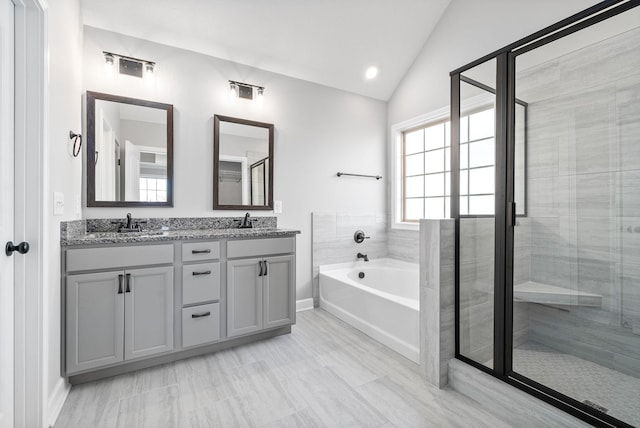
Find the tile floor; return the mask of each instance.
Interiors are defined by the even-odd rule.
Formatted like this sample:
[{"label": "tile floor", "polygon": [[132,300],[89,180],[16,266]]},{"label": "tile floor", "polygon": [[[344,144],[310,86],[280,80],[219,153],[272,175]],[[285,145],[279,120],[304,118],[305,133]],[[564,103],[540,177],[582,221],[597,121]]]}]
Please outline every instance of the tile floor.
[{"label": "tile floor", "polygon": [[418,374],[418,366],[320,309],[297,313],[297,323],[291,334],[228,350],[73,387],[54,428],[177,427],[384,427],[505,427],[510,426],[483,409],[474,401],[450,389],[439,390],[425,383]]},{"label": "tile floor", "polygon": [[580,401],[588,400],[608,409],[608,414],[634,426],[640,426],[640,378],[630,376],[574,356],[559,352],[534,342],[528,342],[514,350],[514,370],[519,373]]}]

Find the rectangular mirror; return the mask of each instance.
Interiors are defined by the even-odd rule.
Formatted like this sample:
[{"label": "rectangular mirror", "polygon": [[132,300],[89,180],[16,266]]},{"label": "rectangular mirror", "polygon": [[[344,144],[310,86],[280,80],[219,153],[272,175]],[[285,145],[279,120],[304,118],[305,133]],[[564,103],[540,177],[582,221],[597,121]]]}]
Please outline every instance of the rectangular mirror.
[{"label": "rectangular mirror", "polygon": [[87,91],[87,207],[172,206],[173,172],[173,105]]},{"label": "rectangular mirror", "polygon": [[214,169],[213,192],[214,209],[227,210],[245,209],[262,210],[269,210],[273,208],[273,165],[274,125],[271,124],[224,116],[214,115]]}]

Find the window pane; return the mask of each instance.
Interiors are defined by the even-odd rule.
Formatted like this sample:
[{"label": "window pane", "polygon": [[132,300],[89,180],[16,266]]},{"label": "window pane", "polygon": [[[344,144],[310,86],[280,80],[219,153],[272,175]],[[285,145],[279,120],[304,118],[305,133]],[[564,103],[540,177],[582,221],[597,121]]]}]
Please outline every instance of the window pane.
[{"label": "window pane", "polygon": [[494,195],[488,195],[486,196],[470,196],[470,213],[476,215],[484,215],[482,214],[492,215],[494,212]]},{"label": "window pane", "polygon": [[167,191],[166,190],[166,179],[158,179],[157,182],[157,190]]},{"label": "window pane", "polygon": [[423,129],[422,129],[408,133],[405,133],[405,154],[410,154],[424,151],[423,136]]},{"label": "window pane", "polygon": [[141,189],[140,192],[140,201],[148,201],[148,198],[147,191],[143,189]]},{"label": "window pane", "polygon": [[450,148],[446,148],[445,151],[445,171],[450,171],[451,169],[451,157],[450,153],[451,149]]},{"label": "window pane", "polygon": [[446,172],[448,173],[445,173],[445,195],[448,196],[451,194],[451,176],[450,172]]},{"label": "window pane", "polygon": [[460,173],[460,187],[459,185],[460,191],[460,195],[468,195],[468,170],[461,170]]},{"label": "window pane", "polygon": [[405,174],[406,176],[422,174],[424,173],[424,156],[423,152],[418,154],[411,155],[405,157]]},{"label": "window pane", "polygon": [[460,147],[460,168],[468,168],[468,144],[461,144]]},{"label": "window pane", "polygon": [[464,196],[460,197],[460,215],[468,215],[468,198],[467,196]]},{"label": "window pane", "polygon": [[436,198],[425,198],[425,218],[433,218],[437,219],[439,218],[443,218],[444,214],[444,197],[438,197]]},{"label": "window pane", "polygon": [[469,141],[468,134],[468,117],[466,116],[460,118],[460,142],[463,143]]},{"label": "window pane", "polygon": [[429,127],[425,129],[425,150],[431,150],[439,148],[444,147],[445,136],[444,133],[444,123],[442,123],[437,125]]},{"label": "window pane", "polygon": [[495,142],[493,138],[472,143],[469,144],[469,159],[470,167],[490,166],[495,165]]},{"label": "window pane", "polygon": [[483,194],[494,193],[494,182],[495,178],[494,167],[487,167],[485,168],[474,169],[469,171],[470,175],[470,194]]},{"label": "window pane", "polygon": [[484,138],[493,137],[495,134],[495,127],[494,110],[493,108],[483,111],[482,111],[469,116],[469,138],[471,141]]},{"label": "window pane", "polygon": [[449,121],[445,123],[445,146],[448,147],[452,144],[450,144],[451,130],[451,121],[450,123]]},{"label": "window pane", "polygon": [[425,173],[440,172],[444,171],[444,164],[445,160],[444,157],[444,149],[439,149],[441,150],[437,150],[425,153]]},{"label": "window pane", "polygon": [[156,179],[147,179],[147,189],[150,190],[156,190]]},{"label": "window pane", "polygon": [[405,214],[405,220],[417,220],[423,218],[423,207],[424,207],[423,203],[424,199],[420,198],[414,199],[406,199],[405,204],[406,211]]},{"label": "window pane", "polygon": [[158,191],[157,194],[157,201],[162,202],[166,202],[166,191]]},{"label": "window pane", "polygon": [[156,202],[157,200],[157,196],[155,191],[148,191],[148,198],[147,200],[151,202]]},{"label": "window pane", "polygon": [[140,178],[140,189],[147,189],[147,179],[145,178]]},{"label": "window pane", "polygon": [[420,175],[420,176],[411,177],[407,177],[405,181],[405,197],[420,197],[424,196],[424,176]]},{"label": "window pane", "polygon": [[424,196],[442,196],[444,193],[444,188],[445,184],[444,179],[444,173],[438,174],[425,175],[425,191]]}]

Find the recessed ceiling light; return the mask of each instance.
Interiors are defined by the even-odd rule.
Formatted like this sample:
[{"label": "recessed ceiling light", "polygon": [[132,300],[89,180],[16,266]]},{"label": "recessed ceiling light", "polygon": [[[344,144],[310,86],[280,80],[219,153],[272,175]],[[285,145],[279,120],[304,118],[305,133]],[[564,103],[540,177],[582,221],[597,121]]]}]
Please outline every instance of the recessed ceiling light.
[{"label": "recessed ceiling light", "polygon": [[366,71],[365,76],[368,79],[374,79],[378,74],[378,68],[374,66],[370,66]]}]

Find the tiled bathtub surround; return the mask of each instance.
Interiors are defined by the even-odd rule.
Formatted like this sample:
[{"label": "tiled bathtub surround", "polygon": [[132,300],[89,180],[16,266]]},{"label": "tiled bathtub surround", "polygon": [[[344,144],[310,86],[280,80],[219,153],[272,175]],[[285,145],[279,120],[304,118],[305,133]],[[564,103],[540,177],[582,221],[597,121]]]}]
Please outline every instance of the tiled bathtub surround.
[{"label": "tiled bathtub surround", "polygon": [[392,228],[387,230],[388,248],[388,256],[395,259],[402,260],[413,263],[419,263],[419,254],[420,244],[419,231],[415,230],[392,229]]},{"label": "tiled bathtub surround", "polygon": [[[312,294],[314,301],[314,307],[319,305],[319,286],[318,265],[343,263],[357,260],[356,255],[360,252],[368,255],[370,259],[386,257],[388,253],[387,246],[387,228],[386,215],[378,213],[362,213],[314,212],[312,216],[312,242],[313,284]],[[359,244],[354,241],[354,234],[357,230],[361,230],[370,238]]]}]

